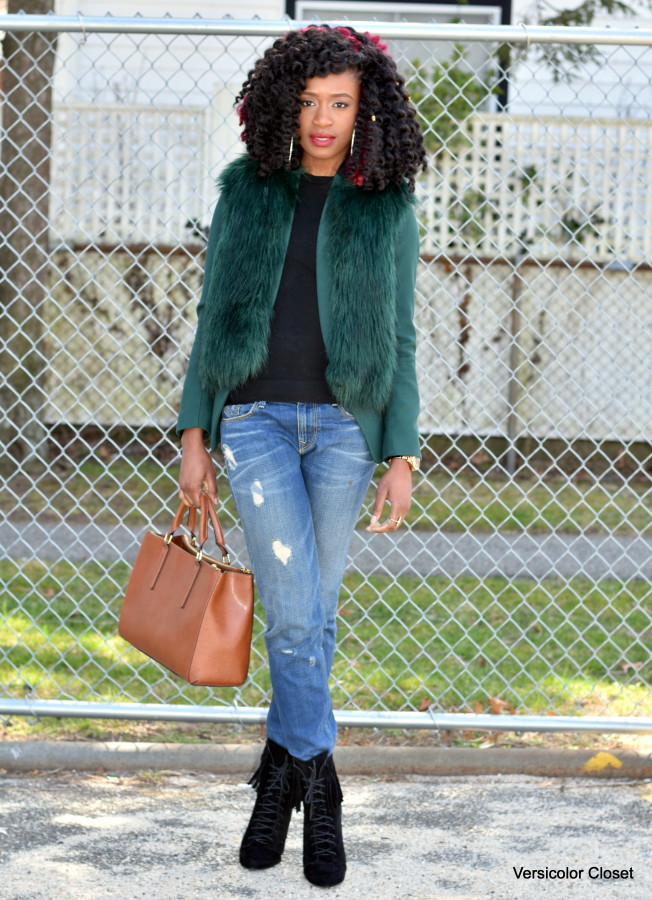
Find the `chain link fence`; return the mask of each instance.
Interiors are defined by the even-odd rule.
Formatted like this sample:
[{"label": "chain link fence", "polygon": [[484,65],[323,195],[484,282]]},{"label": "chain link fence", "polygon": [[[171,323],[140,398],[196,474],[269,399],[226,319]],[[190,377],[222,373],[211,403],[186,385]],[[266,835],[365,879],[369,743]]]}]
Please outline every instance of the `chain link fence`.
[{"label": "chain link fence", "polygon": [[[394,536],[356,532],[342,593],[333,685],[335,704],[354,724],[375,711],[395,727],[405,713],[504,713],[522,716],[617,716],[634,728],[651,724],[652,459],[651,349],[652,135],[652,34],[603,45],[571,67],[562,52],[579,38],[558,28],[555,44],[523,44],[523,28],[475,28],[473,41],[463,26],[360,26],[387,35],[425,129],[430,167],[418,184],[418,214],[423,238],[416,299],[423,461],[407,526]],[[241,689],[190,688],[120,640],[115,629],[130,565],[145,527],[165,531],[175,507],[179,449],[174,429],[181,383],[192,340],[206,238],[221,167],[242,150],[232,101],[253,62],[287,23],[197,23],[141,20],[142,34],[120,21],[47,19],[47,31],[6,15],[1,67],[0,268],[0,423],[2,595],[0,711],[22,710],[18,701],[69,701],[106,710],[113,704],[148,704],[154,718],[164,705],[249,711],[266,706],[271,692],[258,620],[248,681]],[[247,557],[219,457],[226,541],[244,563]]]}]

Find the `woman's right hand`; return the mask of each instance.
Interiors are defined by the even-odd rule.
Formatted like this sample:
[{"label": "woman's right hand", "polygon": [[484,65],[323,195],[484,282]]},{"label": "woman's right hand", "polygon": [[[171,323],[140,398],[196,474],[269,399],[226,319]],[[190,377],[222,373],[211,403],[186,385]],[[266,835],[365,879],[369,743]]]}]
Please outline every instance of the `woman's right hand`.
[{"label": "woman's right hand", "polygon": [[208,495],[214,504],[218,501],[218,494],[215,468],[211,457],[204,445],[203,429],[199,428],[184,429],[181,440],[182,448],[182,455],[179,479],[179,499],[189,506],[200,507],[200,495],[203,490]]}]

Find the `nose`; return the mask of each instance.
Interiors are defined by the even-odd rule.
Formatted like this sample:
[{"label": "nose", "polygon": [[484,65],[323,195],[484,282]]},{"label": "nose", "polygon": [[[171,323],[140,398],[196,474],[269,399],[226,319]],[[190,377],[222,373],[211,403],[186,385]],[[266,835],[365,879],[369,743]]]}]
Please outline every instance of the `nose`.
[{"label": "nose", "polygon": [[315,126],[323,126],[331,124],[331,119],[329,105],[326,103],[318,103],[315,108],[314,117]]}]

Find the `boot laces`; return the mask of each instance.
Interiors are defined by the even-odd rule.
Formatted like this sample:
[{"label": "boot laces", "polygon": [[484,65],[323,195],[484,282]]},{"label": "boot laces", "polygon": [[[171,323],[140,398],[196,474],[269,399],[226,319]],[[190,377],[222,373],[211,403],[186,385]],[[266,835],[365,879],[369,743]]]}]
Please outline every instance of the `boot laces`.
[{"label": "boot laces", "polygon": [[275,830],[279,823],[279,812],[289,801],[291,786],[289,774],[290,763],[287,758],[281,765],[270,764],[269,777],[265,785],[261,789],[259,805],[251,834],[251,839],[263,843],[273,840]]},{"label": "boot laces", "polygon": [[337,839],[333,812],[328,801],[328,795],[325,777],[318,777],[314,765],[307,779],[304,796],[304,814],[308,816],[314,855],[319,856],[337,856]]}]

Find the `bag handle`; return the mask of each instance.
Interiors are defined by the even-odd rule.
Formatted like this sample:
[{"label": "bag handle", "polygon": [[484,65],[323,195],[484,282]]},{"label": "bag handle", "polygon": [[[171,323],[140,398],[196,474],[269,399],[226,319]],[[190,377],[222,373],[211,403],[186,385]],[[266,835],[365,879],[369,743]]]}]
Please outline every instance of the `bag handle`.
[{"label": "bag handle", "polygon": [[[213,528],[216,544],[221,552],[224,563],[230,564],[230,559],[226,547],[222,528],[215,509],[207,494],[202,491],[200,495],[200,517],[198,549],[198,558],[201,559],[202,549],[207,539],[209,517]],[[169,530],[166,534],[166,542],[170,543],[172,535],[182,524],[186,511],[188,511],[188,527],[194,539],[195,533],[197,508],[187,506],[185,502],[181,501]]]},{"label": "bag handle", "polygon": [[222,552],[223,562],[229,562],[229,555],[226,548],[223,531],[214,506],[207,494],[203,491],[200,496],[200,504],[199,549],[201,550],[207,538],[208,526],[208,522],[209,516],[214,532],[215,542]]},{"label": "bag handle", "polygon": [[188,528],[194,538],[196,526],[196,507],[189,507],[182,501],[179,506],[173,520],[169,530],[166,534],[166,537],[170,536],[181,526],[186,510],[189,510],[188,521]]}]

